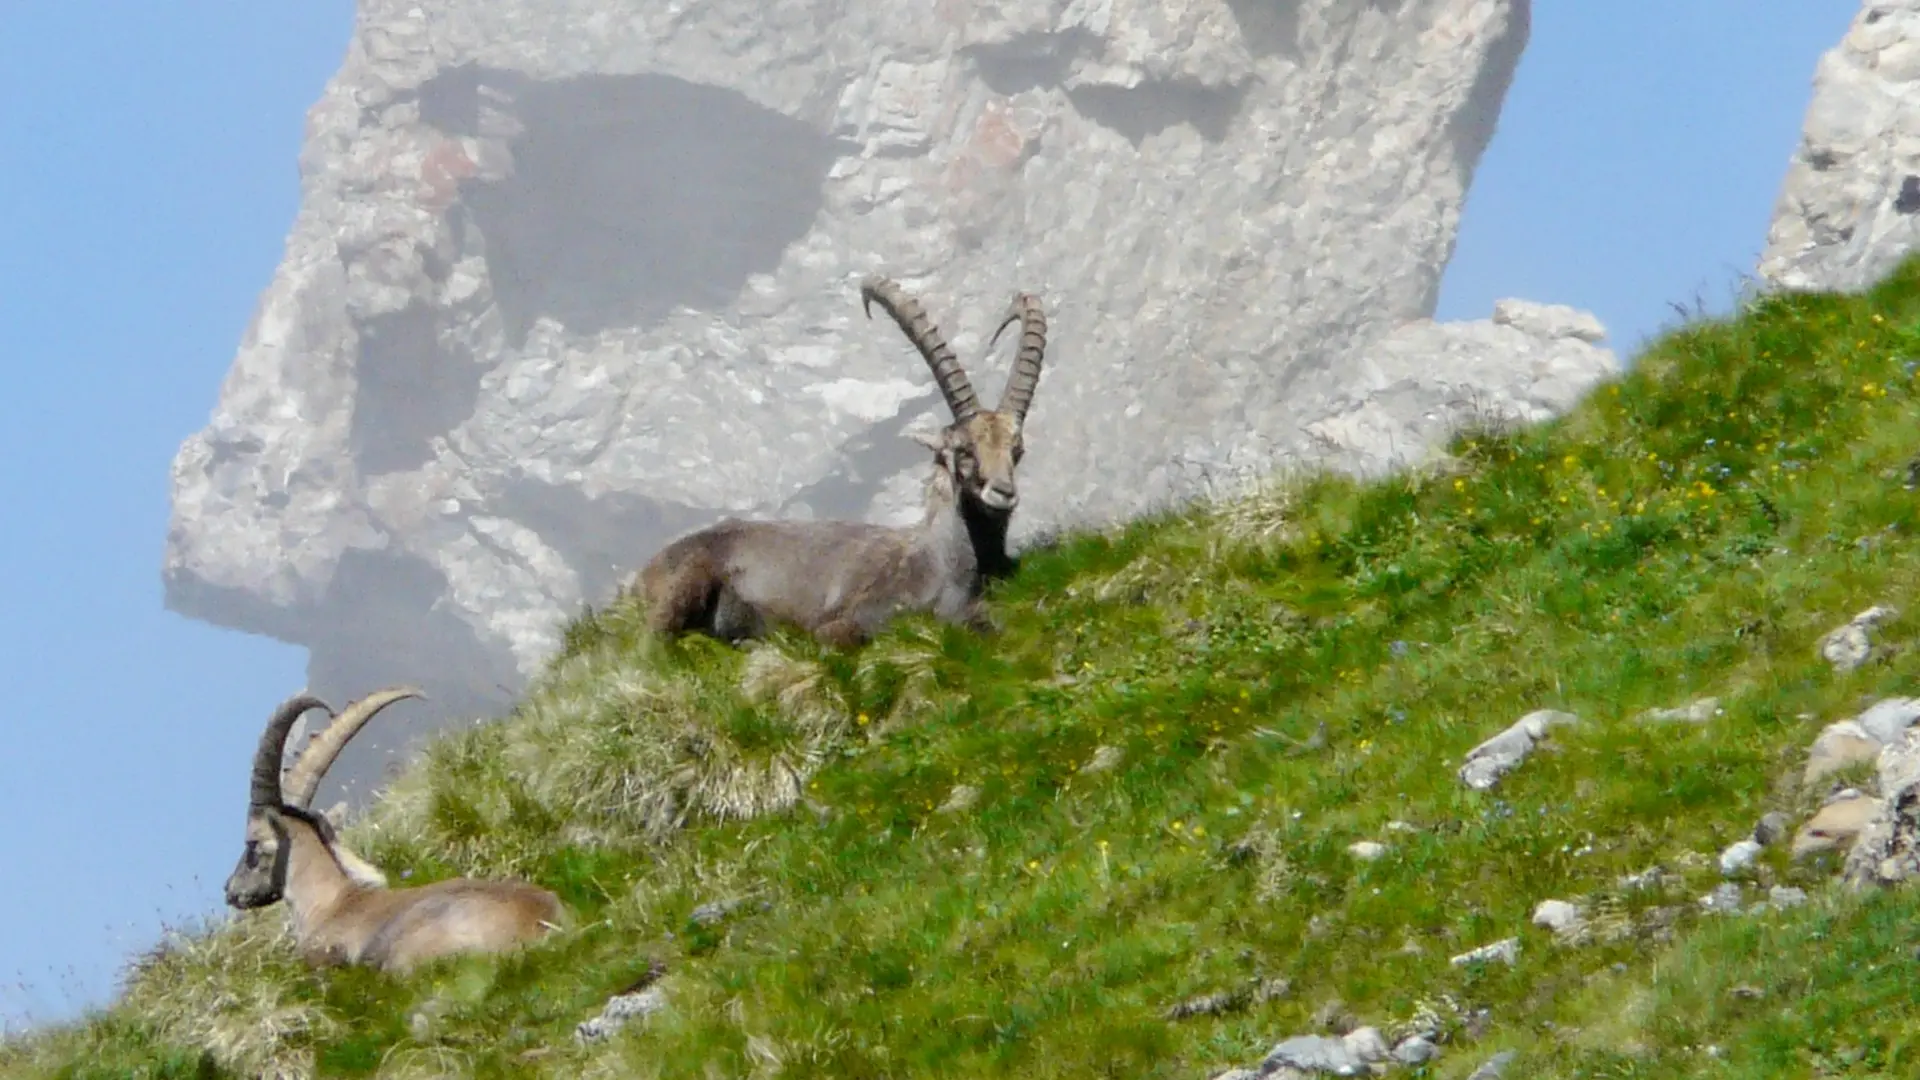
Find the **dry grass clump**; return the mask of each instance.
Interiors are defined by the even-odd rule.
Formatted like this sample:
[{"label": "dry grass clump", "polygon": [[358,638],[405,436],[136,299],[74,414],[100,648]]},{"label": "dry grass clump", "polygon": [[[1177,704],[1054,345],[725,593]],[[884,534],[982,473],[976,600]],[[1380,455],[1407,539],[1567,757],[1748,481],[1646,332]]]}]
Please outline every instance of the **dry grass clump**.
[{"label": "dry grass clump", "polygon": [[278,1080],[305,1080],[313,1075],[313,1043],[336,1032],[337,1022],[324,1007],[300,993],[315,976],[295,955],[284,912],[277,908],[232,919],[209,932],[172,934],[156,948],[131,961],[118,1012],[146,1030],[153,1042],[205,1051],[222,1068],[240,1075]]},{"label": "dry grass clump", "polygon": [[439,1044],[427,1045],[400,1044],[392,1048],[381,1060],[379,1068],[374,1074],[377,1080],[441,1080],[447,1078],[474,1075],[474,1061],[471,1053],[458,1047]]},{"label": "dry grass clump", "polygon": [[1181,514],[1190,527],[1176,531],[1163,542],[1114,571],[1086,577],[1068,588],[1068,595],[1085,596],[1099,603],[1158,604],[1179,608],[1194,596],[1218,588],[1223,580],[1232,578],[1227,565],[1237,557],[1291,542],[1296,534],[1295,507],[1312,476],[1302,471],[1290,470],[1226,493],[1210,495],[1198,501]]},{"label": "dry grass clump", "polygon": [[539,681],[513,716],[440,741],[386,795],[372,815],[354,828],[352,842],[412,844],[471,872],[518,873],[561,842],[658,843],[700,814],[715,820],[743,820],[783,811],[797,802],[805,782],[828,759],[852,719],[850,707],[820,662],[777,642],[759,644],[744,657],[721,655],[719,663],[689,667],[650,663],[648,654],[609,640],[559,662]]},{"label": "dry grass clump", "polygon": [[1295,504],[1305,475],[1295,470],[1284,470],[1246,486],[1244,490],[1231,495],[1209,498],[1200,509],[1219,541],[1241,547],[1259,547],[1283,543],[1291,539]]}]

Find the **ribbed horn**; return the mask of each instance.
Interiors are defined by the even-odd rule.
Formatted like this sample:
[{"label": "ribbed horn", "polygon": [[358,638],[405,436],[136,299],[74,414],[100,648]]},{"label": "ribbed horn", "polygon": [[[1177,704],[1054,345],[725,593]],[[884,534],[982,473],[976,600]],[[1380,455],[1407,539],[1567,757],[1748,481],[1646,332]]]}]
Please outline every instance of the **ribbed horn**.
[{"label": "ribbed horn", "polygon": [[895,281],[881,277],[870,277],[862,282],[861,289],[864,310],[870,319],[872,302],[878,301],[927,362],[956,422],[965,422],[979,411],[979,404],[970,383],[955,354],[917,300],[907,295]]},{"label": "ribbed horn", "polygon": [[301,715],[315,708],[326,710],[331,716],[331,710],[324,701],[309,694],[301,693],[287,699],[273,713],[258,743],[251,779],[250,801],[253,806],[276,806],[281,804],[281,762],[285,741],[292,726]]},{"label": "ribbed horn", "polygon": [[1005,328],[1017,321],[1021,323],[1020,344],[997,411],[1010,412],[1019,420],[1024,420],[1041,372],[1048,326],[1038,297],[1029,293],[1019,293],[1014,298],[1005,317],[990,340],[988,348],[992,348]]},{"label": "ribbed horn", "polygon": [[391,703],[410,698],[425,698],[423,691],[411,686],[396,686],[374,692],[348,705],[304,748],[285,779],[283,799],[287,804],[304,809],[308,808],[320,782],[346,744],[375,715]]}]

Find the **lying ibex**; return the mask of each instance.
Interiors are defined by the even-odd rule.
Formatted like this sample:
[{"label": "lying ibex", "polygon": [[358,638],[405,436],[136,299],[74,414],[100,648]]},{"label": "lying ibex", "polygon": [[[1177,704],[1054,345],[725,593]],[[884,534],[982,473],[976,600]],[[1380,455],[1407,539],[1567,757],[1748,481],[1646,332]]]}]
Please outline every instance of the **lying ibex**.
[{"label": "lying ibex", "polygon": [[351,871],[329,821],[305,806],[326,770],[348,739],[376,712],[395,701],[420,694],[405,687],[381,691],[353,704],[307,748],[282,784],[281,761],[288,732],[298,717],[313,708],[333,712],[322,700],[302,693],[287,700],[274,712],[257,747],[253,768],[244,853],[224,885],[227,904],[245,911],[285,899],[291,908],[296,942],[303,957],[314,964],[362,964],[401,974],[422,962],[458,952],[500,952],[538,937],[558,924],[566,912],[555,894],[523,882],[451,879],[413,888],[387,889],[380,873],[359,862],[372,876]]},{"label": "lying ibex", "polygon": [[1032,294],[1018,294],[989,342],[990,349],[1009,324],[1021,322],[1021,342],[998,408],[983,410],[958,359],[918,302],[891,280],[871,277],[860,286],[865,311],[878,301],[925,359],[955,420],[933,435],[914,436],[935,453],[922,521],[906,528],[845,521],[776,521],[727,519],[672,541],[648,562],[636,580],[654,633],[698,631],[729,641],[760,636],[771,620],[796,624],[830,646],[863,643],[898,613],[925,610],[946,621],[984,630],[990,627],[980,603],[984,577],[1002,574],[1011,566],[1006,543],[1010,516],[1018,501],[1014,469],[1024,453],[1022,428],[1042,367],[1047,325],[1040,303]]}]

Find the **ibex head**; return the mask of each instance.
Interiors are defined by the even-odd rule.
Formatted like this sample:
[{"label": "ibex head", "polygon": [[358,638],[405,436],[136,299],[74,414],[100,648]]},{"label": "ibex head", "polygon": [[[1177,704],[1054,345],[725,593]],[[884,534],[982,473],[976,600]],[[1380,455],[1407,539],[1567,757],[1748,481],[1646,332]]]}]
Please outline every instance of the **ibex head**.
[{"label": "ibex head", "polygon": [[1024,454],[1023,425],[1041,371],[1048,327],[1039,300],[1031,294],[1017,294],[989,343],[989,350],[1009,324],[1021,323],[1019,351],[997,408],[983,410],[957,357],[917,300],[888,278],[869,278],[861,284],[863,307],[871,318],[871,306],[876,300],[895,321],[928,364],[955,421],[934,435],[919,437],[954,478],[963,500],[1000,517],[1011,514],[1019,499],[1014,470]]},{"label": "ibex head", "polygon": [[[384,875],[335,843],[334,826],[325,816],[309,808],[322,777],[348,741],[380,710],[401,699],[424,696],[412,686],[381,690],[353,703],[336,717],[322,699],[306,694],[295,695],[284,702],[272,714],[255,752],[243,853],[224,885],[227,904],[241,910],[266,906],[281,900],[286,887],[288,838],[285,818],[296,817],[313,826],[350,880],[371,884],[384,884]],[[313,709],[321,709],[334,719],[310,741],[282,780],[281,766],[287,734],[300,716]]]}]

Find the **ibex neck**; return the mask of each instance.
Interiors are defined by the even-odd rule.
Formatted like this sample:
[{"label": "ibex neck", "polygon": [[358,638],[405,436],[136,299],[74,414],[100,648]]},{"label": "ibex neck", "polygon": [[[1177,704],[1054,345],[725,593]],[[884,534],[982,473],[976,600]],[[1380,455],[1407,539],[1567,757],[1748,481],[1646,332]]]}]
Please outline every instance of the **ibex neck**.
[{"label": "ibex neck", "polygon": [[357,889],[326,844],[311,825],[290,816],[287,821],[288,858],[283,896],[292,910],[297,927],[310,927],[340,906],[349,894]]},{"label": "ibex neck", "polygon": [[924,540],[938,564],[952,576],[970,578],[978,575],[978,560],[972,536],[972,526],[965,508],[967,500],[957,497],[951,477],[937,475],[928,488],[926,508],[921,527]]}]

